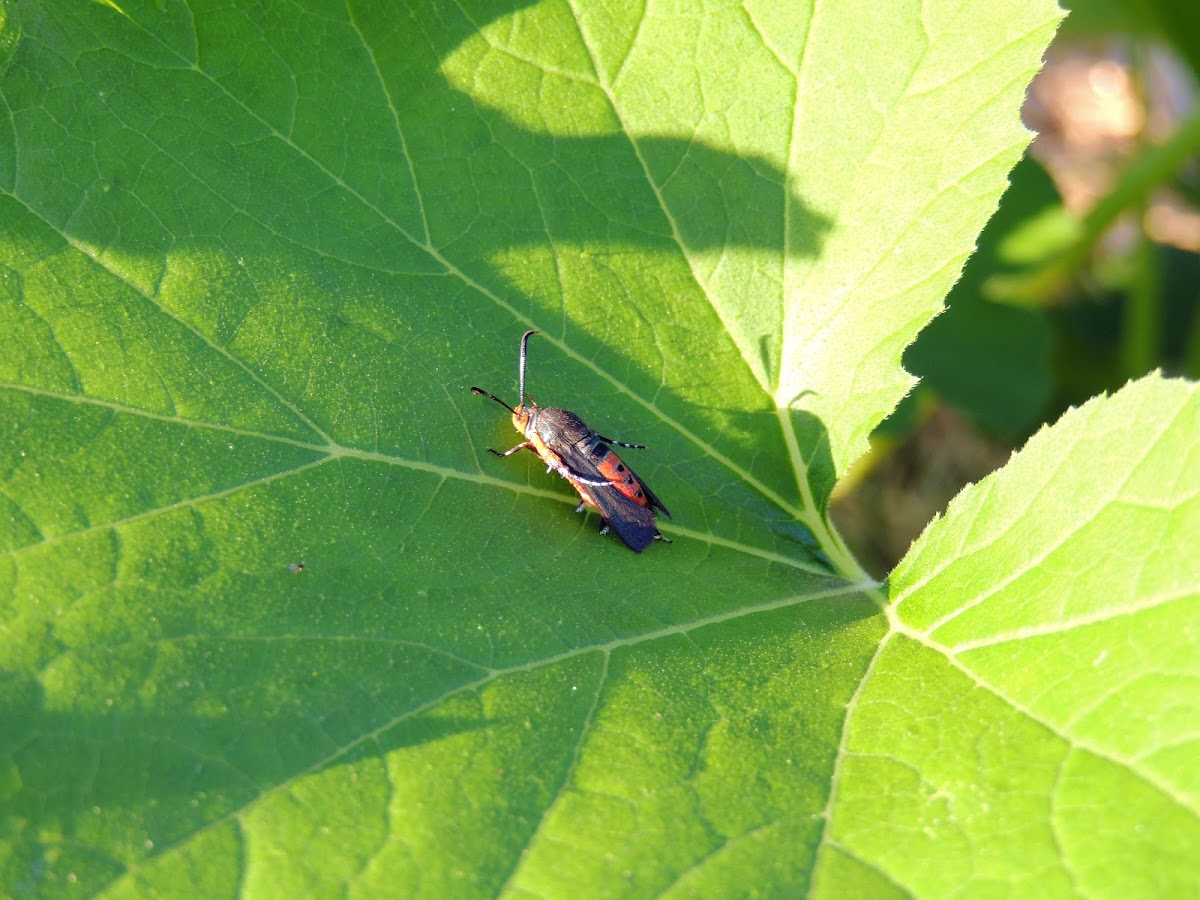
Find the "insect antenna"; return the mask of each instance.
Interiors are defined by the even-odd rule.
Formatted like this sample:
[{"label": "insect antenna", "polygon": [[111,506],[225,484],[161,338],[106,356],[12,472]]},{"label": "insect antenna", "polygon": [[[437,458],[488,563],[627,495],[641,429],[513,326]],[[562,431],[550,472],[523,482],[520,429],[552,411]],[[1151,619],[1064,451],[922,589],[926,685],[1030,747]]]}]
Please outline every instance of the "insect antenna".
[{"label": "insect antenna", "polygon": [[515,410],[505,402],[494,395],[478,387],[472,386],[470,389],[472,393],[484,396],[489,398],[503,406],[515,415]]},{"label": "insect antenna", "polygon": [[528,338],[533,335],[539,333],[537,330],[531,330],[522,335],[519,360],[519,396],[521,405],[526,404],[525,385],[525,376]]}]

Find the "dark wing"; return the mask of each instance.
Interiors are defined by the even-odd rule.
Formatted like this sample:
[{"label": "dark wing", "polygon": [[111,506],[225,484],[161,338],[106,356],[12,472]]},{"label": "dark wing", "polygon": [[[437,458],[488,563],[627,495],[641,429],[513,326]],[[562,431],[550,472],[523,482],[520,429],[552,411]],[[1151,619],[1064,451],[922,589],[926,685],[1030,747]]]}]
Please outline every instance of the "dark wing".
[{"label": "dark wing", "polygon": [[597,511],[608,526],[612,528],[628,547],[639,553],[651,544],[659,534],[653,512],[648,506],[643,506],[628,498],[611,486],[588,487],[588,494],[593,498]]},{"label": "dark wing", "polygon": [[634,477],[638,482],[646,496],[647,505],[651,510],[656,509],[660,511],[669,518],[673,518],[670,512],[644,481],[635,473],[630,470]]},{"label": "dark wing", "polygon": [[[583,451],[577,443],[563,457],[567,478],[578,483],[576,489],[590,497],[606,525],[612,528],[627,546],[639,553],[652,543],[659,534],[654,514],[656,508],[670,515],[658,499],[634,472],[630,471],[645,495],[648,504],[644,505],[622,493],[600,470],[593,455]],[[603,459],[608,448],[601,444],[592,453]]]}]

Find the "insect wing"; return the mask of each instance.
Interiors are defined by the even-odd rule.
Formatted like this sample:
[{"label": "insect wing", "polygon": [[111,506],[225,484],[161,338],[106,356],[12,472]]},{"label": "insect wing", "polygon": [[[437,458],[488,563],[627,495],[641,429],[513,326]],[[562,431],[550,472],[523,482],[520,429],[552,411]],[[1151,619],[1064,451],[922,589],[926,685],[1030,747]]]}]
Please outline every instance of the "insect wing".
[{"label": "insect wing", "polygon": [[607,525],[612,528],[627,546],[640,553],[654,541],[658,533],[653,510],[630,499],[611,486],[576,486],[577,490],[591,498],[596,509]]},{"label": "insect wing", "polygon": [[603,443],[594,443],[589,452],[582,451],[582,441],[570,447],[563,455],[564,474],[584,499],[593,505],[609,527],[613,529],[627,546],[639,553],[652,543],[658,534],[654,513],[655,507],[667,512],[657,498],[632,471]]}]

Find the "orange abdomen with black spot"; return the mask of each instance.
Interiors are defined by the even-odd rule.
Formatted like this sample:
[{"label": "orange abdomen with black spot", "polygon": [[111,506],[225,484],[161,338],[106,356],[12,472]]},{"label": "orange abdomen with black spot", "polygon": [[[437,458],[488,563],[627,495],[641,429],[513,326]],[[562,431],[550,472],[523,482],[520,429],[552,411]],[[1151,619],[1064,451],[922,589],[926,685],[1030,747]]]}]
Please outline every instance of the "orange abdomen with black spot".
[{"label": "orange abdomen with black spot", "polygon": [[[643,506],[647,505],[648,501],[644,487],[628,467],[614,451],[608,449],[607,453],[598,461],[597,467],[603,476],[609,480],[618,491],[626,497]],[[599,447],[606,447],[601,443]]]}]

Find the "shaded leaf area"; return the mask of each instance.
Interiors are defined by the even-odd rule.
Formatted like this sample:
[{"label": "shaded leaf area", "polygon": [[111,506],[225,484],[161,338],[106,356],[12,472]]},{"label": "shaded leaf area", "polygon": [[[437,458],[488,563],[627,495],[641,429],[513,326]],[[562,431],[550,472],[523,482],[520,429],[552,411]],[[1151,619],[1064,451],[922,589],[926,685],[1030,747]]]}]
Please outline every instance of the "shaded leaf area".
[{"label": "shaded leaf area", "polygon": [[[436,896],[563,892],[580,883],[611,895],[804,890],[824,846],[846,715],[886,629],[878,600],[823,517],[829,486],[908,384],[898,354],[939,306],[1026,140],[1015,111],[1058,13],[1042,2],[975,20],[971,9],[924,16],[899,6],[866,25],[852,5],[653,16],[613,7],[476,3],[345,8],[166,3],[27,5],[3,78],[0,129],[0,597],[0,880],[7,892],[70,895],[410,892]],[[675,540],[637,557],[572,509],[577,499],[530,458],[495,459],[484,451],[516,442],[505,414],[467,391],[475,383],[515,402],[515,341],[527,327],[543,332],[531,349],[529,392],[543,404],[568,406],[605,434],[651,446],[630,460],[676,515],[662,530]],[[863,127],[830,128],[855,110]]]},{"label": "shaded leaf area", "polygon": [[[1200,770],[1196,748],[1200,717],[1189,690],[1200,674],[1194,647],[1200,580],[1194,549],[1200,542],[1200,396],[1195,385],[1151,376],[1073,411],[1032,439],[1004,469],[965,491],[920,538],[892,577],[895,619],[853,707],[830,832],[836,844],[908,890],[925,895],[999,888],[1053,894],[1147,896],[1187,892],[1200,875],[1193,849],[1200,838]],[[937,867],[913,865],[935,853],[948,862]]]},{"label": "shaded leaf area", "polygon": [[[14,154],[26,162],[12,176],[13,268],[22,271],[12,326],[37,349],[3,380],[247,430],[371,450],[471,473],[482,467],[465,423],[494,439],[466,386],[513,384],[515,337],[529,324],[548,335],[530,387],[544,404],[551,384],[576,387],[562,402],[602,427],[654,445],[655,461],[644,473],[685,522],[778,549],[756,523],[794,519],[801,502],[772,404],[694,279],[662,206],[642,158],[661,154],[712,173],[720,189],[742,197],[736,205],[714,198],[700,220],[708,227],[745,203],[739,172],[775,199],[776,215],[755,199],[756,222],[783,220],[783,172],[762,159],[753,164],[695,142],[649,139],[637,152],[604,115],[579,124],[606,134],[576,138],[533,134],[448,85],[440,61],[477,27],[462,13],[429,21],[342,21],[331,35],[320,18],[251,23],[236,10],[211,10],[195,22],[176,7],[118,16],[103,10],[64,10],[70,30],[25,39],[29,62],[8,72]],[[777,230],[754,235],[733,227],[714,231],[723,246],[772,247]],[[606,96],[592,83],[565,80],[595,105]],[[337,63],[340,79],[300,79]],[[388,35],[398,46],[370,44],[367,35]],[[203,69],[194,67],[198,42],[207,51]],[[369,95],[348,104],[347,89]],[[480,25],[499,11],[479,10]]]},{"label": "shaded leaf area", "polygon": [[[580,595],[596,620],[584,644],[565,645],[570,620],[536,621],[519,596],[487,608],[499,624],[456,603],[457,639],[441,638],[448,598],[432,588],[422,611],[394,585],[343,584],[366,563],[328,573],[314,563],[301,574],[244,571],[227,560],[222,575],[170,591],[104,583],[98,572],[54,618],[53,644],[38,679],[18,678],[5,684],[6,757],[20,788],[5,804],[4,827],[18,849],[5,863],[10,885],[87,890],[112,879],[137,894],[184,884],[194,866],[208,879],[240,871],[239,883],[325,891],[352,879],[367,891],[392,883],[491,892],[505,881],[559,886],[593,878],[619,892],[620,870],[636,866],[641,884],[665,884],[694,867],[702,884],[745,878],[784,841],[801,835],[810,852],[774,862],[781,883],[801,883],[817,839],[843,708],[881,631],[873,602],[840,597],[798,605],[786,597],[747,611],[735,557],[727,562],[726,611],[630,637],[613,637],[613,625],[665,614],[639,602]],[[507,630],[534,660],[497,667],[439,647],[449,645],[494,661],[492,643]],[[164,547],[137,532],[127,535],[122,568]],[[353,609],[320,603],[323,594],[358,597]],[[230,612],[219,603],[236,589],[249,608]],[[47,624],[30,616],[7,627],[44,631]],[[187,549],[165,522],[177,559]],[[225,511],[214,507],[201,518],[217,526]]]}]

